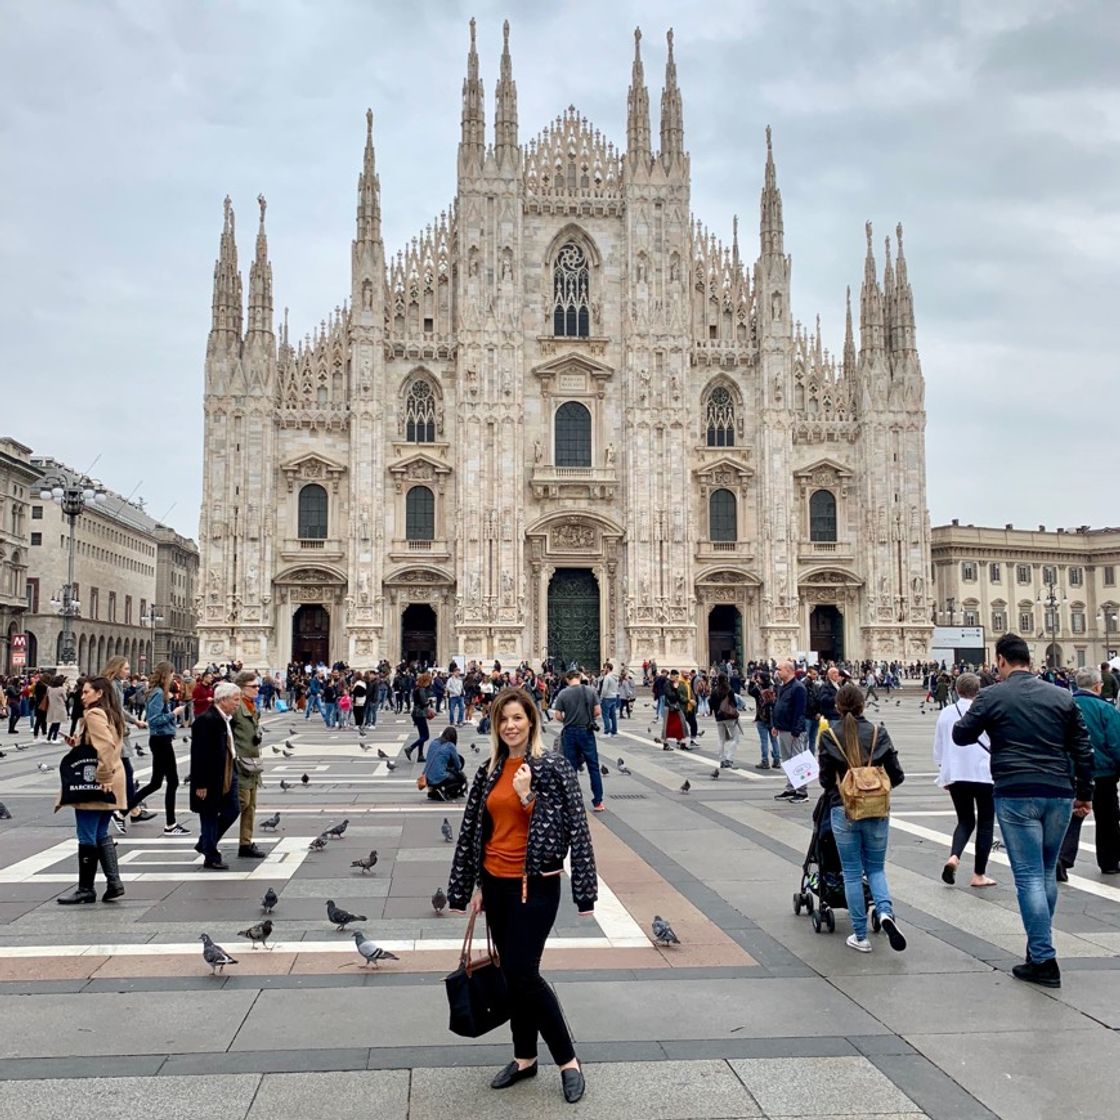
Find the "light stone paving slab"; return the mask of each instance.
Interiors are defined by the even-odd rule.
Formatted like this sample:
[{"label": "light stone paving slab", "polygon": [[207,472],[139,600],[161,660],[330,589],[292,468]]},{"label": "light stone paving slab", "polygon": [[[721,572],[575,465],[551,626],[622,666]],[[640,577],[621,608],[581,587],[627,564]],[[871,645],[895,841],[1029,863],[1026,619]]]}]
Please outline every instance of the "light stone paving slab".
[{"label": "light stone paving slab", "polygon": [[918,1111],[917,1106],[865,1057],[833,1057],[810,1059],[786,1058],[733,1060],[729,1063],[768,1117],[826,1117],[832,1120],[837,1114],[846,1112],[862,1116],[877,1116]]},{"label": "light stone paving slab", "polygon": [[577,1115],[583,1120],[706,1120],[710,1118],[755,1118],[764,1115],[725,1061],[718,1060],[586,1064],[587,1092],[575,1110],[563,1100],[559,1075],[554,1066],[543,1065],[537,1078],[497,1094],[487,1085],[495,1070],[417,1069],[413,1071],[409,1120],[461,1120],[469,1116],[484,1116],[488,1120],[521,1120],[530,1115],[536,1120],[559,1120]]},{"label": "light stone paving slab", "polygon": [[408,1120],[410,1076],[409,1070],[383,1070],[385,1071],[319,1072],[265,1075],[245,1120],[303,1120],[323,1116],[353,1116],[374,1117],[378,1120]]},{"label": "light stone paving slab", "polygon": [[161,1120],[244,1120],[261,1080],[259,1074],[231,1074],[203,1078],[179,1076],[41,1080],[0,1082],[0,1120],[75,1120],[119,1120],[123,1117],[157,1117]]},{"label": "light stone paving slab", "polygon": [[257,997],[254,991],[215,991],[202,998],[196,993],[165,992],[156,1000],[146,993],[89,993],[77,997],[64,995],[16,996],[6,998],[0,1021],[0,1058],[25,1057],[59,1057],[96,1052],[112,1055],[211,1051],[228,1047]]}]

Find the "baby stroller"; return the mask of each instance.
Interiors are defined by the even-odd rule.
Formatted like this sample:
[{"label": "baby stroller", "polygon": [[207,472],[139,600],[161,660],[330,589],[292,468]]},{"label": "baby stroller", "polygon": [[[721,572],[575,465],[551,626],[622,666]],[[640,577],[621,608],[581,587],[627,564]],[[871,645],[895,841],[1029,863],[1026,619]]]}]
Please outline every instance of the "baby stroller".
[{"label": "baby stroller", "polygon": [[[831,934],[836,928],[834,909],[848,909],[841,862],[831,826],[830,814],[826,806],[828,794],[822,793],[813,811],[813,831],[804,864],[800,890],[793,895],[794,913],[799,916],[803,910],[809,915],[815,932],[819,934],[825,927]],[[872,899],[868,883],[864,880],[864,906],[871,910],[870,919],[874,932],[880,932],[880,920],[872,905]]]}]

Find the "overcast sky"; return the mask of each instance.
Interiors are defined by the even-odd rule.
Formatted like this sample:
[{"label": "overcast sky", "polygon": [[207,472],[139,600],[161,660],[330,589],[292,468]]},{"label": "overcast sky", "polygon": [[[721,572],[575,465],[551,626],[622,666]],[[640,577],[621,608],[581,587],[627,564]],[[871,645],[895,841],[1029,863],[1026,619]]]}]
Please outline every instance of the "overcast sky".
[{"label": "overcast sky", "polygon": [[1120,282],[1120,14],[1114,0],[896,0],[729,0],[566,3],[338,0],[0,0],[0,375],[4,391],[0,431],[83,469],[99,454],[94,473],[115,490],[143,495],[150,513],[195,536],[201,488],[203,362],[223,195],[234,198],[246,292],[258,193],[266,194],[276,308],[290,307],[293,339],[316,324],[349,294],[349,256],[367,105],[373,108],[387,250],[395,251],[452,200],[469,16],[475,15],[490,115],[503,18],[509,17],[523,143],[571,102],[621,147],[635,25],[640,23],[656,136],[666,28],[673,24],[695,215],[726,240],[738,212],[744,252],[755,255],[765,125],[772,124],[797,316],[810,324],[819,311],[827,346],[842,345],[844,286],[861,281],[865,219],[874,221],[880,269],[883,234],[903,221],[927,394],[930,517],[1019,527],[1120,523],[1111,476],[1116,459],[1116,323]]}]

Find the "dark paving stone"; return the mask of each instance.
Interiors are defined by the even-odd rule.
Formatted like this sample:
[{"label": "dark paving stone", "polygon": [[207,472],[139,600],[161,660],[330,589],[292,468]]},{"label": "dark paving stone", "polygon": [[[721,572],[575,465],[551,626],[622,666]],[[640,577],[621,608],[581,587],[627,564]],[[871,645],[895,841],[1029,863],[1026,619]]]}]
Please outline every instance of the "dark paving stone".
[{"label": "dark paving stone", "polygon": [[142,1055],[138,1056],[124,1056],[8,1059],[0,1059],[0,1080],[32,1080],[56,1078],[149,1076],[156,1074],[165,1060],[165,1055]]},{"label": "dark paving stone", "polygon": [[205,1075],[260,1072],[265,1073],[280,1072],[289,1073],[367,1069],[369,1052],[368,1048],[341,1048],[332,1050],[294,1050],[242,1051],[173,1055],[168,1057],[158,1071],[161,1076],[174,1075]]},{"label": "dark paving stone", "polygon": [[782,1037],[774,1038],[691,1040],[665,1040],[661,1044],[668,1059],[725,1059],[787,1057],[830,1057],[854,1055],[857,1051],[848,1039],[837,1036],[824,1036],[815,1038]]},{"label": "dark paving stone", "polygon": [[901,1038],[892,1035],[849,1036],[849,1040],[860,1053],[867,1057],[908,1055],[915,1053],[913,1047]]},{"label": "dark paving stone", "polygon": [[989,1110],[945,1073],[920,1054],[868,1056],[870,1061],[922,1109],[931,1120],[999,1120],[998,1116]]}]

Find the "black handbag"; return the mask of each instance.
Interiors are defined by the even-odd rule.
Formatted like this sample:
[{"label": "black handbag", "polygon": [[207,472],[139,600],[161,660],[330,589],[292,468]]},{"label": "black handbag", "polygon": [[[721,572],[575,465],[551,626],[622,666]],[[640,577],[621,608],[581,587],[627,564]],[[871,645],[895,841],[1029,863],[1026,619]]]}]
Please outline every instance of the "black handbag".
[{"label": "black handbag", "polygon": [[462,1037],[477,1038],[509,1021],[510,1015],[508,990],[499,966],[499,957],[491,941],[488,923],[486,928],[487,955],[472,959],[471,948],[477,915],[472,913],[468,922],[458,968],[444,979],[450,1011],[449,1029]]},{"label": "black handbag", "polygon": [[59,768],[61,785],[60,804],[65,805],[95,802],[115,803],[114,793],[103,791],[97,779],[99,761],[96,749],[87,743],[78,743],[62,758]]}]

